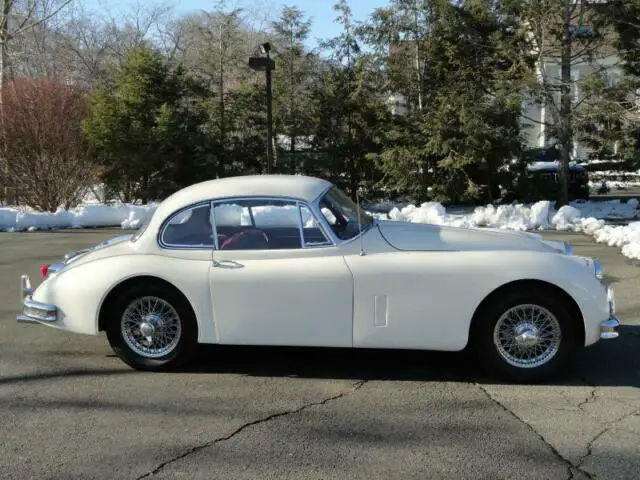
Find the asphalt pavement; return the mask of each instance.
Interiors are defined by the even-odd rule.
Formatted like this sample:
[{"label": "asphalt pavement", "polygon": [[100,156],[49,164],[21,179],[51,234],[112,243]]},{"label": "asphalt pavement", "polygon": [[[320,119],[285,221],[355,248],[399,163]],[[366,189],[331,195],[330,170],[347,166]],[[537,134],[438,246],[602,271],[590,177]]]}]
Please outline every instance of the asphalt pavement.
[{"label": "asphalt pavement", "polygon": [[61,232],[0,233],[0,407],[0,479],[277,478],[365,478],[499,478],[538,479],[593,478],[639,478],[640,461],[640,265],[621,256],[615,248],[595,244],[588,236],[547,232],[546,237],[570,241],[578,254],[600,257],[616,289],[619,316],[625,325],[620,339],[600,343],[584,351],[572,372],[551,384],[515,386],[489,380],[462,354],[348,350],[202,347],[196,362],[183,372],[156,374],[133,371],[113,356],[104,336],[78,336],[46,327],[17,324],[14,319],[19,305],[19,274],[26,272],[37,278],[39,263],[57,261],[64,253],[121,234],[122,230],[78,230]]}]

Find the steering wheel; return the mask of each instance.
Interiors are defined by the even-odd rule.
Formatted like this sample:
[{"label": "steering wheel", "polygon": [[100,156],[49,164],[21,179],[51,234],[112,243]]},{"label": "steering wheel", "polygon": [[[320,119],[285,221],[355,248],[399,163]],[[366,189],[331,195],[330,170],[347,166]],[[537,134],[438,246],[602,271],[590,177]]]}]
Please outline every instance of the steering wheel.
[{"label": "steering wheel", "polygon": [[237,232],[226,239],[224,241],[220,246],[220,250],[233,250],[256,249],[268,249],[270,239],[266,232],[257,228],[253,228]]}]

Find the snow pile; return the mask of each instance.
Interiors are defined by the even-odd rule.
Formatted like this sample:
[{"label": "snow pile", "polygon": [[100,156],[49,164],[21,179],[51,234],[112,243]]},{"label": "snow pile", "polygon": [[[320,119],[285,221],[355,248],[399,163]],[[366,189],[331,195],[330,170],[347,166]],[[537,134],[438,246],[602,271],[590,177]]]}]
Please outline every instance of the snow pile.
[{"label": "snow pile", "polygon": [[558,210],[553,216],[551,220],[552,225],[558,230],[571,230],[574,225],[581,219],[581,211],[574,207],[569,205],[565,205]]},{"label": "snow pile", "polygon": [[540,201],[532,205],[517,204],[496,206],[490,205],[475,208],[474,212],[467,214],[448,214],[443,206],[436,202],[426,202],[419,206],[409,205],[400,209],[396,207],[389,212],[388,217],[393,220],[463,227],[486,227],[520,231],[552,229],[559,230],[573,230],[575,225],[580,223],[585,219],[633,219],[638,217],[640,213],[637,209],[638,201],[634,199],[623,205],[618,201],[608,202],[600,204],[590,203],[576,203],[562,207],[557,212],[552,209],[552,201]]},{"label": "snow pile", "polygon": [[157,206],[156,204],[144,206],[125,204],[115,205],[87,204],[68,210],[59,210],[55,212],[37,212],[14,208],[0,208],[0,230],[15,231],[67,228],[87,228],[96,227],[119,226],[126,229],[139,227],[150,218]]},{"label": "snow pile", "polygon": [[628,225],[622,226],[604,226],[592,233],[597,242],[621,248],[622,254],[630,258],[636,259],[640,259],[640,222],[633,222]]},{"label": "snow pile", "polygon": [[403,221],[407,221],[415,223],[446,224],[447,222],[447,216],[445,208],[439,202],[427,202],[418,207],[412,205],[408,205],[400,210],[395,206],[389,213],[389,218],[393,220]]},{"label": "snow pile", "polygon": [[[460,214],[449,214],[441,204],[436,202],[426,202],[419,206],[411,205],[401,208],[393,208],[387,216],[392,220],[471,228],[485,227],[519,231],[532,230],[553,230],[578,232],[593,236],[598,242],[621,248],[624,256],[640,259],[640,222],[634,222],[626,226],[616,226],[606,225],[605,219],[614,220],[639,218],[638,200],[633,199],[624,204],[618,201],[596,203],[584,202],[564,206],[555,212],[550,201],[541,201],[531,205],[520,204],[477,207],[472,213]],[[382,215],[375,215],[381,218],[387,218]]]}]

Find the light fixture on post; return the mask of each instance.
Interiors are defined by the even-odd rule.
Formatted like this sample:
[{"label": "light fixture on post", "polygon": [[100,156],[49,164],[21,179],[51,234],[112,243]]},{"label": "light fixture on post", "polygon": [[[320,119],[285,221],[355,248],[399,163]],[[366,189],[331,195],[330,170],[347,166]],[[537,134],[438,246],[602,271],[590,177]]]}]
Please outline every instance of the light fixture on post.
[{"label": "light fixture on post", "polygon": [[273,157],[273,142],[272,119],[272,100],[271,71],[275,69],[275,63],[270,57],[271,45],[268,41],[260,45],[260,51],[267,56],[266,57],[254,56],[249,58],[249,67],[256,71],[265,71],[266,77],[266,90],[267,112],[267,174],[271,173]]}]

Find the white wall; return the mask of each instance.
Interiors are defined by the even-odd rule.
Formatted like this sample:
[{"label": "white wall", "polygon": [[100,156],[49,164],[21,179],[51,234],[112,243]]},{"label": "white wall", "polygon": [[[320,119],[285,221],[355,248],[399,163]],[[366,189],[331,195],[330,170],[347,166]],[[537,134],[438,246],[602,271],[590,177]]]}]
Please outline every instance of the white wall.
[{"label": "white wall", "polygon": [[[536,105],[530,102],[525,102],[524,113],[521,124],[523,125],[527,145],[532,148],[542,147],[552,143],[553,139],[548,136],[544,126],[536,122],[553,123],[549,111],[543,106]],[[597,71],[604,69],[610,77],[614,78],[621,76],[620,59],[616,56],[611,56],[596,60],[592,63],[583,63],[572,66],[572,79],[576,81]],[[544,75],[550,82],[559,83],[560,71],[560,66],[557,60],[545,61],[544,68],[538,70],[539,76]],[[585,158],[589,153],[589,148],[574,141],[573,158]],[[576,88],[574,92],[574,102],[579,102],[582,98],[579,86],[574,84]],[[559,92],[554,100],[559,104]]]}]

